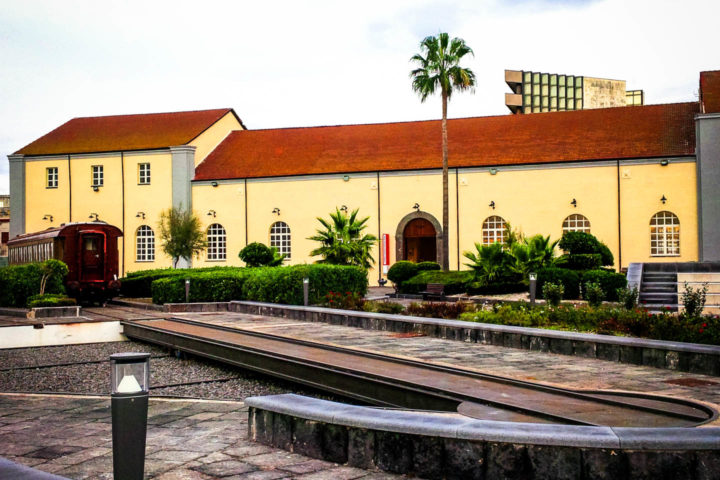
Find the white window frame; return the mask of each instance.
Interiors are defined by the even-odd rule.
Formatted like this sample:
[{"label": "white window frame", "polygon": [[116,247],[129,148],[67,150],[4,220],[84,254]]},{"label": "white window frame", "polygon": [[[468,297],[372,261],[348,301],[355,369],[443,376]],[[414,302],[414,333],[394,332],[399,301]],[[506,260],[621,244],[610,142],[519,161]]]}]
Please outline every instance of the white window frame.
[{"label": "white window frame", "polygon": [[58,188],[58,167],[46,167],[46,188]]},{"label": "white window frame", "polygon": [[285,254],[285,260],[291,260],[291,230],[288,224],[282,221],[279,221],[272,224],[270,228],[270,246],[276,248],[279,254]]},{"label": "white window frame", "polygon": [[153,229],[146,225],[141,225],[136,232],[136,262],[153,262],[155,259],[155,238]]},{"label": "white window frame", "polygon": [[91,167],[92,181],[92,186],[96,186],[99,187],[104,185],[104,170],[103,165],[94,165]]},{"label": "white window frame", "polygon": [[502,217],[495,215],[488,217],[483,221],[482,228],[482,245],[490,245],[497,242],[504,243],[505,239],[506,221]]},{"label": "white window frame", "polygon": [[680,224],[678,216],[669,211],[660,211],[652,216],[650,222],[650,255],[653,257],[673,257],[680,256]]},{"label": "white window frame", "polygon": [[572,214],[564,219],[562,227],[563,232],[576,232],[591,233],[591,224],[588,218],[581,214]]},{"label": "white window frame", "polygon": [[138,185],[149,185],[151,182],[151,170],[150,163],[138,163]]},{"label": "white window frame", "polygon": [[218,223],[214,223],[209,226],[207,230],[207,261],[225,261],[227,257],[227,235],[226,231],[222,225]]}]

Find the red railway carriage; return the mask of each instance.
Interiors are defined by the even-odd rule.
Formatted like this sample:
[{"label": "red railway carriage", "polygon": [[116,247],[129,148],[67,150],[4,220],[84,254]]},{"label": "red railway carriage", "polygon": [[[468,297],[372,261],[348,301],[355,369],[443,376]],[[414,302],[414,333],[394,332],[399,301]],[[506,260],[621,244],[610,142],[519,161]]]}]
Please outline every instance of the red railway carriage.
[{"label": "red railway carriage", "polygon": [[38,232],[25,234],[16,237],[8,242],[9,264],[20,264],[43,261],[49,259],[61,260],[67,264],[69,271],[65,283],[68,294],[75,297],[79,300],[103,302],[119,293],[120,283],[118,279],[118,237],[122,236],[122,231],[118,228],[101,221],[84,223],[70,223]]}]

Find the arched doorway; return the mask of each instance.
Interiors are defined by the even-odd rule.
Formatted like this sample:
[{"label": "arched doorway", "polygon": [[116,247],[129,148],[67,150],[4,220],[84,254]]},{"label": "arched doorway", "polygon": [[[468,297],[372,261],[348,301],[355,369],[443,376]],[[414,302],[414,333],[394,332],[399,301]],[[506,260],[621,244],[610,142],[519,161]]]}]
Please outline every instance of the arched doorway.
[{"label": "arched doorway", "polygon": [[434,261],[442,264],[442,251],[441,247],[442,235],[442,228],[438,221],[431,215],[425,212],[414,212],[407,215],[399,222],[396,234],[396,260],[407,260],[415,262],[428,261]]},{"label": "arched doorway", "polygon": [[403,233],[405,248],[405,255],[404,260],[408,260],[416,263],[424,261],[437,261],[436,238],[436,232],[434,226],[427,220],[420,217],[409,222],[405,228]]}]

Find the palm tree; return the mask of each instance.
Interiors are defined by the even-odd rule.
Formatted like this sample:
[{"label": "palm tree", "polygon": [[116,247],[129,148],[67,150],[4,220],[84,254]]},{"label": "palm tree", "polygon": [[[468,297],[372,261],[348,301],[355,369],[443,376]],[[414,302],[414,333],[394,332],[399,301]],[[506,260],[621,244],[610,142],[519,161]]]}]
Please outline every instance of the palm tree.
[{"label": "palm tree", "polygon": [[307,239],[320,242],[320,246],[310,252],[311,256],[318,255],[324,257],[316,262],[340,265],[350,265],[361,266],[367,269],[371,267],[374,262],[370,251],[377,241],[377,237],[370,234],[362,235],[369,217],[359,220],[357,219],[358,209],[354,210],[350,215],[336,208],[336,213],[330,213],[330,221],[319,217],[317,219],[325,229],[316,230],[317,234]]},{"label": "palm tree", "polygon": [[422,103],[439,88],[442,100],[442,155],[443,211],[442,238],[443,270],[449,270],[449,242],[448,238],[449,220],[448,181],[448,151],[447,128],[447,103],[454,90],[471,90],[475,83],[475,74],[469,69],[458,66],[460,62],[466,54],[474,55],[472,49],[466,45],[464,40],[459,38],[449,39],[448,33],[441,33],[436,36],[428,36],[420,43],[421,53],[413,56],[410,61],[415,63],[419,66],[410,73],[413,90],[419,94]]}]

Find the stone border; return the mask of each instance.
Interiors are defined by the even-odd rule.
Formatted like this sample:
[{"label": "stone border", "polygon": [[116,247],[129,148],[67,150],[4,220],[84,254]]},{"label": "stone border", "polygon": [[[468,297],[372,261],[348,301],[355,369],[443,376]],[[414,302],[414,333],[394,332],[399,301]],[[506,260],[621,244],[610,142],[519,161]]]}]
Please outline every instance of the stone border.
[{"label": "stone border", "polygon": [[684,478],[702,480],[717,478],[720,471],[720,428],[629,428],[520,423],[479,420],[452,413],[395,410],[349,405],[290,394],[246,398],[245,403],[249,406],[248,435],[251,440],[316,458],[366,469],[376,468],[395,473],[412,474],[425,478],[451,478],[474,479],[494,478],[521,479],[544,478]]},{"label": "stone border", "polygon": [[362,312],[314,307],[309,307],[242,301],[229,302],[228,311],[288,318],[299,320],[335,324],[367,329],[407,333],[420,333],[428,336],[471,343],[491,344],[500,346],[598,359],[716,376],[720,376],[720,347],[708,345],[571,332],[440,319]]},{"label": "stone border", "polygon": [[81,310],[81,306],[63,306],[59,307],[39,307],[30,309],[27,313],[27,318],[34,319],[60,317],[80,317]]}]

